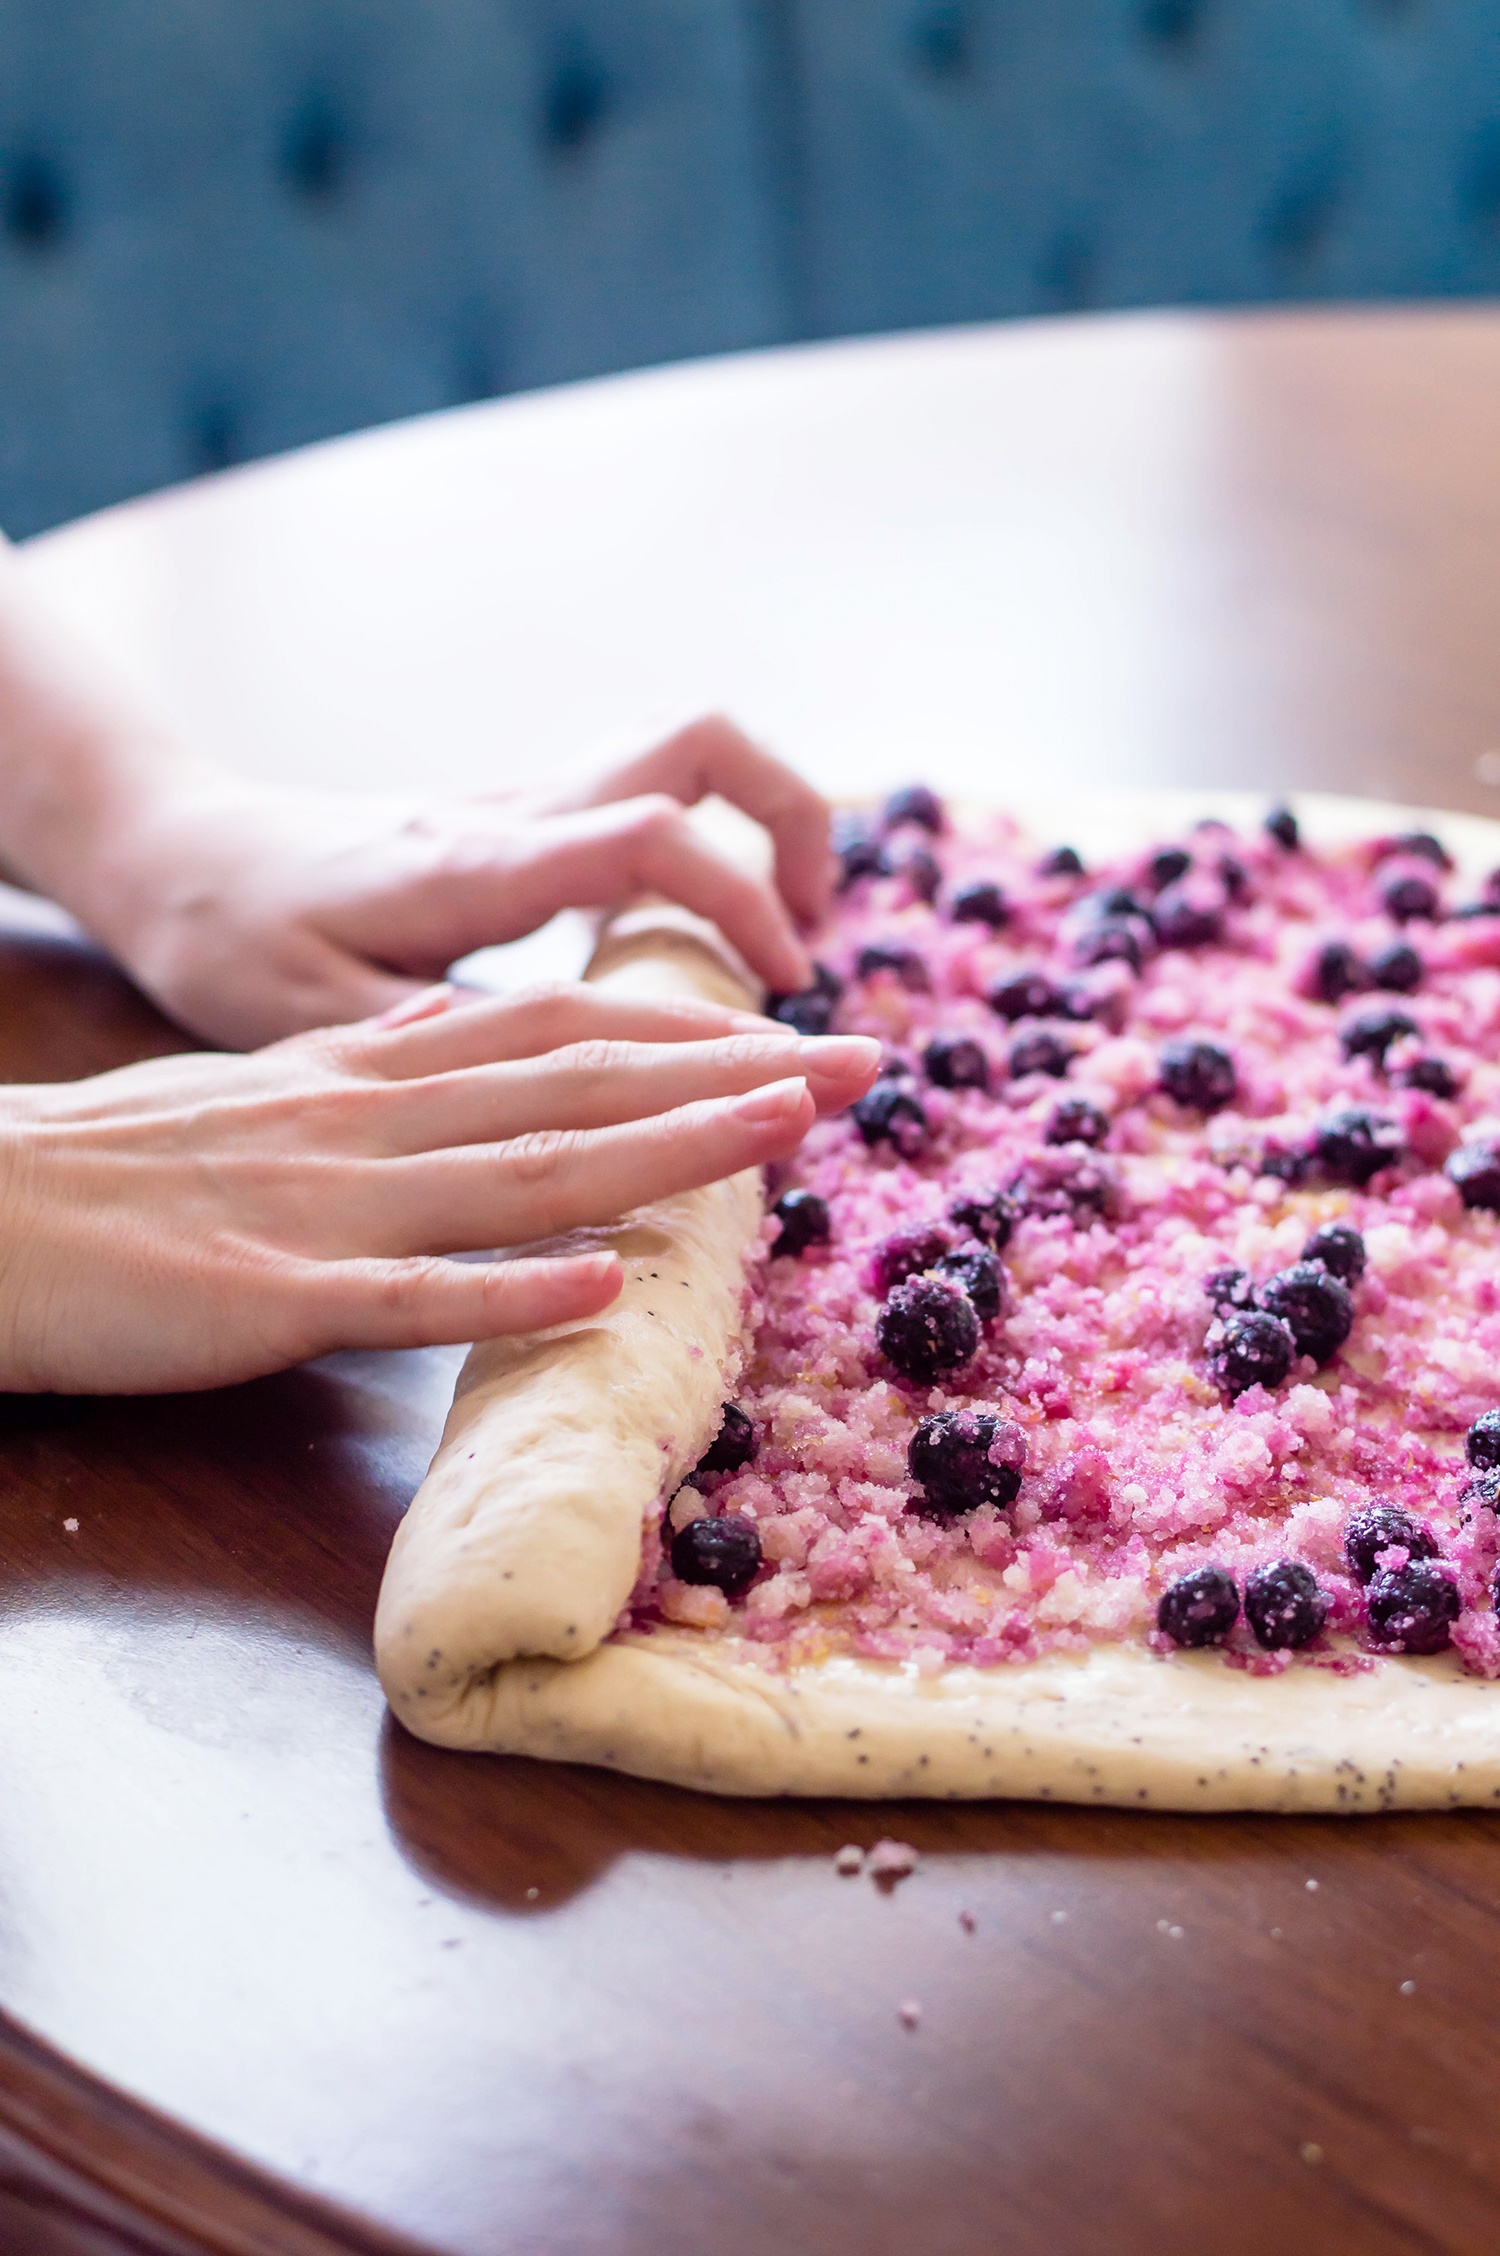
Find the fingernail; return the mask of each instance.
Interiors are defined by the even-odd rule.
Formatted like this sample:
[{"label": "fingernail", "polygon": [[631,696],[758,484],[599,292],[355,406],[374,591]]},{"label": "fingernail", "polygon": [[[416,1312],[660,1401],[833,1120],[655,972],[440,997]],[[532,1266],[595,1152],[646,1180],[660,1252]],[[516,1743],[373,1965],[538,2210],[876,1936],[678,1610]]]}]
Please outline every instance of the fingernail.
[{"label": "fingernail", "polygon": [[806,1083],[800,1078],[783,1080],[763,1087],[733,1100],[730,1109],[737,1118],[752,1125],[769,1125],[790,1118],[800,1109],[806,1094]]},{"label": "fingernail", "polygon": [[371,1023],[377,1027],[388,1029],[410,1023],[435,1014],[446,1008],[455,991],[451,983],[441,982],[407,998],[374,1017]]},{"label": "fingernail", "polygon": [[881,1046],[877,1039],[868,1037],[846,1036],[842,1037],[803,1037],[797,1042],[797,1055],[812,1072],[840,1074],[878,1064]]}]

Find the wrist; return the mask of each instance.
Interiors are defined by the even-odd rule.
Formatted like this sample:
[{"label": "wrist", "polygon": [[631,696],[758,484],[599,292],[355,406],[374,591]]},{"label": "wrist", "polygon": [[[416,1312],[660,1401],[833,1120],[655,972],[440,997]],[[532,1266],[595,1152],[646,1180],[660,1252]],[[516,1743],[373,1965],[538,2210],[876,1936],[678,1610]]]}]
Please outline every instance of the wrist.
[{"label": "wrist", "polygon": [[191,825],[195,811],[235,795],[234,781],[165,742],[114,740],[104,745],[84,742],[57,756],[50,779],[30,792],[24,822],[11,826],[13,864],[26,881],[59,903],[118,957],[129,961],[133,937],[160,912],[173,887],[174,876],[192,857],[172,840]]}]

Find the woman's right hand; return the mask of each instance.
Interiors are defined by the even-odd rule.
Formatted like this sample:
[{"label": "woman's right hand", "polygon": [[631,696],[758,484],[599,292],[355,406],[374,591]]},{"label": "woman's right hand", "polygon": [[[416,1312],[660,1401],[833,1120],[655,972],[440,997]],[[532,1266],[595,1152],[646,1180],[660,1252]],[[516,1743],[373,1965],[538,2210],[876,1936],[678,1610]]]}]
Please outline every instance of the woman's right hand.
[{"label": "woman's right hand", "polygon": [[872,1082],[879,1045],[856,1037],[809,1041],[762,1019],[693,1002],[644,1002],[579,987],[458,1005],[441,989],[378,1020],[297,1036],[249,1056],[202,1053],[150,1061],[75,1084],[5,1089],[0,1103],[0,1390],[97,1393],[175,1391],[239,1382],[338,1348],[445,1345],[587,1317],[609,1306],[622,1282],[615,1254],[455,1264],[449,1252],[530,1243],[579,1226],[605,1224],[637,1205],[791,1153],[819,1111],[846,1107]]}]

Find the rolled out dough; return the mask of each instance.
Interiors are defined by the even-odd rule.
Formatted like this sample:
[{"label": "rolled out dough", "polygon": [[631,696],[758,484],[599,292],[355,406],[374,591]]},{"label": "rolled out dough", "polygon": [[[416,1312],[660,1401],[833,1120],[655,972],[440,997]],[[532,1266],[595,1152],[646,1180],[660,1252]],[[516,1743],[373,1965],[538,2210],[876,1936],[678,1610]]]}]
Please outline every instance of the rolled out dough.
[{"label": "rolled out dough", "polygon": [[[760,1218],[759,1183],[746,1175],[632,1216],[621,1231],[591,1234],[626,1253],[628,1283],[619,1305],[592,1323],[473,1350],[437,1455],[393,1546],[375,1626],[379,1673],[395,1713],[415,1733],[445,1746],[592,1763],[723,1794],[1044,1798],[1180,1809],[1356,1812],[1500,1802],[1500,1686],[1467,1673],[1456,1657],[1381,1660],[1348,1673],[1316,1665],[1258,1677],[1209,1652],[1160,1658],[1139,1647],[1101,1644],[1086,1656],[921,1675],[914,1666],[839,1657],[782,1670],[743,1640],[677,1628],[610,1634],[637,1574],[642,1520],[707,1447],[738,1366],[745,1253]],[[1021,799],[1014,810],[1038,836],[1066,836],[1088,853],[1120,853],[1198,815],[1258,821],[1264,802],[1245,794],[1113,793],[1082,803]],[[733,974],[684,920],[647,916],[607,942],[589,975],[642,991],[733,994]],[[1433,826],[1474,875],[1500,864],[1500,824],[1411,808],[1307,796],[1297,803],[1306,834],[1320,842]]]}]

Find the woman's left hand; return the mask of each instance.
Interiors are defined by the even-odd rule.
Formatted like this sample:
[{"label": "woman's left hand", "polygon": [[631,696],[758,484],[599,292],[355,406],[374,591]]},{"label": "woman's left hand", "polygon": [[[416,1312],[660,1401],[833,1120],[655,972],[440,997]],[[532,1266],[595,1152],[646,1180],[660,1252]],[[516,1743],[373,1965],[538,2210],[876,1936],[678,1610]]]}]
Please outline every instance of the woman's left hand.
[{"label": "woman's left hand", "polygon": [[[808,983],[812,972],[800,935],[825,909],[832,873],[826,804],[810,786],[720,717],[697,721],[642,755],[559,793],[448,799],[306,793],[186,768],[99,847],[86,883],[69,887],[69,901],[166,1012],[208,1042],[244,1048],[316,1026],[361,1019],[401,1004],[473,949],[522,937],[565,907],[611,910],[639,893],[661,894],[713,920],[767,986],[790,991]],[[775,884],[755,880],[717,853],[686,820],[685,810],[715,792],[765,826],[775,848]]]}]

